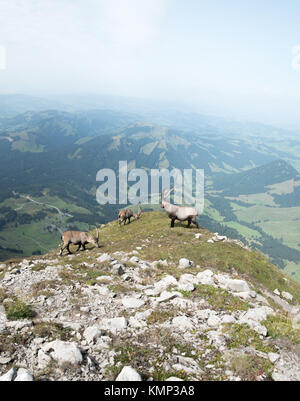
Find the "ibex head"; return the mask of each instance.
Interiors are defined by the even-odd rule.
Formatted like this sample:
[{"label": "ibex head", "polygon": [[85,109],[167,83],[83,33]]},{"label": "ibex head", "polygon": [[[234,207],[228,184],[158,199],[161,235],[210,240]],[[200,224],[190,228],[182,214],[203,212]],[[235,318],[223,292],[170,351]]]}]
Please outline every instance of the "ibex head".
[{"label": "ibex head", "polygon": [[166,198],[173,192],[175,188],[173,186],[173,188],[169,190],[169,191],[165,196],[165,192],[166,190],[165,188],[162,192],[162,199],[161,208],[165,208],[166,204],[167,204],[171,203],[167,201]]},{"label": "ibex head", "polygon": [[89,243],[93,244],[94,245],[98,248],[100,247],[99,242],[100,236],[99,229],[95,230],[97,231],[97,237],[94,237],[94,236],[90,234],[89,236],[88,234],[88,239]]}]

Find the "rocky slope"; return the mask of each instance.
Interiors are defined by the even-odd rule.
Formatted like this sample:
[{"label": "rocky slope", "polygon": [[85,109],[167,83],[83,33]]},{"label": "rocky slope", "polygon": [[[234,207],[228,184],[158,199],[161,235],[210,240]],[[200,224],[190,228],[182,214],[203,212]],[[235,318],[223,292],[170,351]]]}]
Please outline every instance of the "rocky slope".
[{"label": "rocky slope", "polygon": [[203,230],[189,229],[179,223],[171,231],[168,218],[162,213],[145,213],[140,220],[120,228],[113,222],[101,228],[101,248],[58,258],[58,250],[44,256],[18,260],[11,260],[0,266],[0,381],[53,380],[229,380],[300,380],[300,286],[285,276],[261,254],[246,248],[242,244]]}]

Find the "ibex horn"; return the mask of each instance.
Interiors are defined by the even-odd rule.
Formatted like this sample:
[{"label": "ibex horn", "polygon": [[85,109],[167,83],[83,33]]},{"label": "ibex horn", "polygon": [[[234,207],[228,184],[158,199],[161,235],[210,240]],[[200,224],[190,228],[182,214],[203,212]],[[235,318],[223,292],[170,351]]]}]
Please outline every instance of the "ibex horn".
[{"label": "ibex horn", "polygon": [[174,191],[175,187],[171,188],[173,189],[169,189],[171,190],[167,193],[166,198]]}]

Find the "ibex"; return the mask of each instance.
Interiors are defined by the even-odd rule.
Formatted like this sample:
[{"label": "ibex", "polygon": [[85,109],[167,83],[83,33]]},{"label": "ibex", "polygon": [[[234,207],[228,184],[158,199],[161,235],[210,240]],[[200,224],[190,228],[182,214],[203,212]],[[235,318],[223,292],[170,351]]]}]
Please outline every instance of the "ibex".
[{"label": "ibex", "polygon": [[197,228],[199,228],[199,224],[196,220],[198,213],[196,209],[191,207],[179,206],[174,205],[167,201],[166,198],[170,195],[173,190],[174,192],[174,188],[172,188],[165,196],[165,190],[162,191],[162,202],[161,207],[164,208],[168,215],[171,220],[171,226],[173,229],[175,221],[175,220],[184,221],[188,221],[188,228],[192,222]]},{"label": "ibex", "polygon": [[142,210],[140,206],[139,207],[138,212],[133,214],[133,216],[135,220],[139,219],[142,214]]},{"label": "ibex", "polygon": [[127,219],[129,222],[130,225],[130,220],[133,216],[134,215],[132,210],[130,209],[127,209],[120,211],[118,218],[118,223],[120,227],[123,222],[125,226]]},{"label": "ibex", "polygon": [[78,252],[82,246],[84,251],[85,250],[86,250],[85,246],[89,243],[94,244],[97,248],[101,247],[99,245],[99,238],[100,236],[98,228],[97,231],[97,237],[95,237],[89,233],[76,231],[68,231],[63,234],[62,234],[61,238],[63,242],[63,245],[60,251],[60,257],[65,249],[67,249],[69,254],[73,254],[72,253],[69,248],[71,244],[76,245],[78,245],[78,249],[75,251]]}]

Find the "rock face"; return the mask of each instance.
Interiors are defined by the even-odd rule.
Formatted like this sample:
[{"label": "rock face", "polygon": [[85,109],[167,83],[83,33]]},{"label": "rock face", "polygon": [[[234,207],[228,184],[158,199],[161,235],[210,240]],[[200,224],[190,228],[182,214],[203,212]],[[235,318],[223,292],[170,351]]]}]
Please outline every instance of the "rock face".
[{"label": "rock face", "polygon": [[[45,256],[4,266],[0,281],[0,297],[5,298],[0,308],[0,381],[31,381],[35,380],[88,381],[110,380],[123,381],[162,380],[170,381],[191,380],[250,380],[300,380],[300,365],[298,352],[293,341],[298,338],[300,322],[300,309],[291,293],[282,290],[275,296],[273,288],[268,291],[263,291],[244,276],[240,277],[233,268],[228,267],[222,271],[210,266],[201,266],[186,258],[170,258],[160,253],[156,261],[143,260],[143,250],[151,240],[150,236],[127,252],[103,253],[99,250],[67,256],[62,261]],[[24,316],[19,320],[7,320],[6,305],[14,301],[16,294],[36,312],[35,316]],[[228,241],[215,234],[212,240],[213,245],[207,245],[208,236],[204,233],[196,238],[191,231],[190,238],[194,245],[202,242],[210,251]],[[287,308],[284,319],[290,319],[285,325],[291,332],[288,338],[280,339],[270,337],[276,325],[276,336],[281,322],[278,314],[283,307]],[[250,358],[257,371],[255,377],[243,373],[243,362]],[[279,311],[274,306],[277,300]],[[292,287],[285,287],[293,292]]]}]

